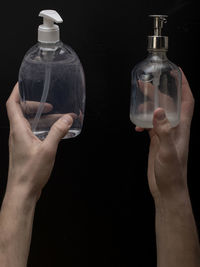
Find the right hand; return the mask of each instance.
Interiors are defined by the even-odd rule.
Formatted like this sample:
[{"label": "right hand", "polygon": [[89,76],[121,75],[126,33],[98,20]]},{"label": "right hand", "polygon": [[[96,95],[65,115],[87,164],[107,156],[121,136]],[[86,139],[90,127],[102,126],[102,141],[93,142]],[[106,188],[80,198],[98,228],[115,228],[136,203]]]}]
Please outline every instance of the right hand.
[{"label": "right hand", "polygon": [[[154,112],[153,125],[153,129],[149,130],[150,140],[150,144],[148,166],[148,180],[151,193],[155,200],[158,201],[161,199],[166,198],[170,199],[177,195],[187,191],[187,166],[189,143],[191,122],[194,108],[194,99],[188,82],[183,72],[182,73],[182,90],[181,113],[180,124],[173,129],[166,117],[163,109],[159,108]],[[136,126],[136,131],[140,132],[145,130],[142,128]]]}]

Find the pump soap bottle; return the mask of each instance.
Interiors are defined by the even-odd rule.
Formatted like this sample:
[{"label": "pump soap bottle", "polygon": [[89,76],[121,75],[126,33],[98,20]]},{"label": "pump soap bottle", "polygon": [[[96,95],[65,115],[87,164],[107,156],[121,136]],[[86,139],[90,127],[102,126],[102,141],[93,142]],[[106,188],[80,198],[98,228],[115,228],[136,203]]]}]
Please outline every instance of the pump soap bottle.
[{"label": "pump soap bottle", "polygon": [[176,65],[169,61],[166,55],[168,48],[168,36],[162,36],[161,31],[163,27],[163,24],[167,22],[167,15],[150,15],[154,20],[154,36],[148,36],[148,49],[149,55],[145,60],[135,66],[132,72],[130,115],[131,121],[137,126],[144,128],[152,128],[153,112],[159,107],[163,108],[172,127],[174,127],[178,125],[180,118],[181,94],[182,79],[180,70]]},{"label": "pump soap bottle", "polygon": [[42,10],[38,16],[43,17],[43,24],[38,27],[38,43],[27,52],[22,62],[19,72],[19,88],[21,99],[21,104],[24,115],[30,123],[33,133],[41,140],[45,139],[51,127],[55,121],[65,114],[70,113],[74,120],[72,125],[68,133],[64,138],[71,138],[77,136],[81,131],[83,123],[85,104],[85,83],[84,72],[80,60],[72,48],[64,44],[60,40],[59,27],[53,23],[61,23],[63,21],[59,14],[53,10]]}]

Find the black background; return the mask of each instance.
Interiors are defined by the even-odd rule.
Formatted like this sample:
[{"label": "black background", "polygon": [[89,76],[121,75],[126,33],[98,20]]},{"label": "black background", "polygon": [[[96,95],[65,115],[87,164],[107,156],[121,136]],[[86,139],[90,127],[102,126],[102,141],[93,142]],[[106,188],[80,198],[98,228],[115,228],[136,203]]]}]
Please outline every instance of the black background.
[{"label": "black background", "polygon": [[200,95],[199,90],[199,29],[200,25],[199,10],[195,1],[186,1],[176,0],[172,1],[94,0],[86,0],[60,1],[25,1],[12,6],[10,2],[4,3],[1,13],[1,58],[0,71],[1,75],[0,102],[0,150],[1,154],[0,179],[0,200],[2,200],[6,184],[8,164],[8,122],[5,107],[5,103],[18,77],[18,71],[25,52],[37,42],[37,28],[42,19],[37,16],[42,9],[56,9],[65,21],[61,26],[61,40],[72,47],[79,55],[85,71],[87,90],[87,99],[84,126],[81,135],[75,139],[65,140],[60,143],[57,155],[55,166],[48,184],[45,188],[36,208],[31,248],[28,266],[46,267],[59,266],[114,266],[118,267],[133,266],[156,266],[156,253],[154,223],[154,204],[148,188],[146,173],[149,139],[147,133],[136,133],[129,119],[130,83],[130,73],[135,64],[146,57],[147,35],[152,35],[152,22],[147,15],[156,13],[169,15],[165,33],[170,38],[168,58],[182,68],[190,83],[196,102],[194,118],[192,122],[188,179],[194,213],[196,219],[198,230],[200,230],[199,162],[200,136],[199,121],[200,123],[199,108]]}]

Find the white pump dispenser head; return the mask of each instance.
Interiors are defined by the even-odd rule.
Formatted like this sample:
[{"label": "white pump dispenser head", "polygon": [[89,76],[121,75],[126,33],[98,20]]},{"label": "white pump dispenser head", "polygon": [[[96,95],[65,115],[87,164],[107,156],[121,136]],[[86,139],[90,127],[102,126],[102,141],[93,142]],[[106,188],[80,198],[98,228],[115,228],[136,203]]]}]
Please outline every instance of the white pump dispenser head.
[{"label": "white pump dispenser head", "polygon": [[59,27],[53,23],[62,23],[63,21],[59,14],[54,10],[44,10],[39,13],[40,18],[41,17],[43,17],[43,24],[39,26],[38,31],[38,41],[42,43],[55,43],[59,41],[60,40]]}]

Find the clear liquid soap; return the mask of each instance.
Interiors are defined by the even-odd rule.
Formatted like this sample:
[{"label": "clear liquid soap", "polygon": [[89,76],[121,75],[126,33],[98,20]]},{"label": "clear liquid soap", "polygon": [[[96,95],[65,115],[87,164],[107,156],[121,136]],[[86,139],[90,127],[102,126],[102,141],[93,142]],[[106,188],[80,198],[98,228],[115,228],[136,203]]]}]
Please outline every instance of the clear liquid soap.
[{"label": "clear liquid soap", "polygon": [[65,114],[71,114],[74,120],[73,124],[67,134],[64,138],[71,138],[77,136],[82,130],[85,106],[85,81],[83,67],[77,55],[72,48],[64,44],[60,40],[59,27],[55,23],[61,23],[62,19],[56,11],[52,10],[44,10],[40,12],[39,16],[43,17],[43,24],[38,27],[38,43],[27,52],[22,62],[19,72],[19,87],[21,99],[21,104],[24,115],[29,122],[33,133],[41,140],[45,139],[53,123]]}]

